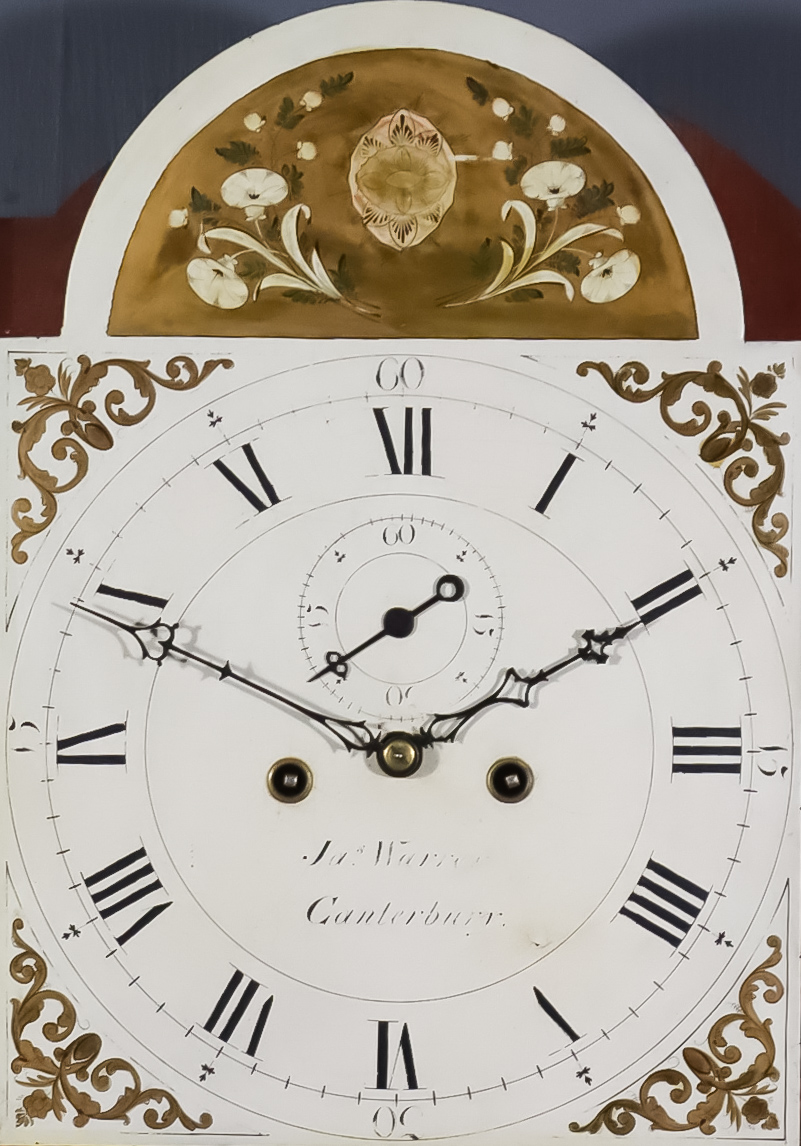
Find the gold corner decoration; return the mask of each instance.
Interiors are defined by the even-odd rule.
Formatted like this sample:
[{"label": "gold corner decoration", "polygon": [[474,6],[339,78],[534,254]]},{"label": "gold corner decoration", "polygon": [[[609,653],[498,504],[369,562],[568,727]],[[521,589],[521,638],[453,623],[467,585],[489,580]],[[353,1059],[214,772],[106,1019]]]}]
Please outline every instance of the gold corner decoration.
[{"label": "gold corner decoration", "polygon": [[[96,1063],[102,1051],[102,1039],[95,1033],[81,1034],[66,1045],[55,1047],[51,1056],[25,1037],[26,1028],[37,1022],[40,1034],[51,1043],[64,1043],[73,1032],[77,1019],[75,1007],[62,993],[45,987],[48,970],[44,959],[19,934],[23,926],[22,919],[15,919],[12,926],[14,945],[22,950],[10,962],[10,973],[17,983],[30,984],[24,999],[12,999],[11,1034],[17,1055],[10,1064],[21,1085],[31,1088],[17,1111],[17,1126],[28,1126],[52,1113],[60,1122],[69,1108],[74,1111],[73,1124],[77,1127],[85,1126],[90,1120],[130,1122],[129,1114],[135,1107],[166,1103],[166,1109],[161,1110],[151,1107],[143,1112],[143,1121],[149,1130],[166,1129],[178,1121],[185,1130],[205,1129],[212,1125],[212,1115],[203,1112],[196,1121],[187,1115],[172,1094],[161,1088],[143,1089],[139,1073],[131,1064],[120,1058],[109,1058]],[[109,1091],[116,1075],[126,1076],[124,1090],[105,1107],[91,1094],[75,1085],[89,1083],[90,1089],[101,1093]],[[48,1002],[60,1008],[58,1016],[51,1021],[41,1022]]]},{"label": "gold corner decoration", "polygon": [[[173,390],[192,390],[220,366],[227,369],[234,365],[231,359],[211,359],[199,367],[189,356],[181,355],[168,360],[165,369],[166,377],[160,377],[149,368],[151,362],[112,358],[94,363],[85,355],[77,357],[77,372],[64,361],[59,365],[56,378],[46,364],[33,365],[30,358],[15,359],[16,375],[24,378],[29,395],[18,403],[30,412],[24,420],[12,422],[12,430],[19,435],[18,455],[21,479],[29,479],[38,491],[41,501],[40,518],[30,516],[33,502],[27,497],[16,498],[11,509],[12,520],[19,530],[11,539],[12,558],[16,563],[23,564],[29,559],[24,547],[29,538],[41,533],[51,525],[57,513],[57,497],[78,485],[87,474],[90,456],[87,447],[105,452],[115,444],[112,434],[97,412],[97,403],[87,397],[112,370],[119,370],[126,374],[143,403],[134,413],[125,408],[126,395],[116,387],[106,393],[103,406],[107,420],[118,426],[136,425],[147,417],[154,406],[157,386]],[[34,448],[44,437],[52,418],[59,419],[59,436],[49,444],[51,457],[58,463],[69,462],[73,467],[72,473],[61,479],[35,463],[31,455]]]},{"label": "gold corner decoration", "polygon": [[[695,1077],[694,1083],[684,1072],[674,1069],[661,1069],[649,1075],[642,1083],[637,1099],[618,1098],[605,1105],[588,1124],[569,1123],[569,1130],[575,1133],[587,1132],[594,1134],[604,1128],[619,1136],[627,1135],[636,1127],[638,1117],[647,1121],[651,1130],[698,1131],[708,1135],[716,1133],[715,1121],[725,1109],[732,1126],[739,1130],[744,1122],[768,1130],[778,1129],[779,1123],[765,1096],[775,1091],[770,1083],[777,1081],[781,1074],[775,1065],[776,1048],[771,1032],[772,1019],[760,1019],[754,1008],[759,983],[763,983],[762,998],[766,1003],[775,1004],[783,997],[784,989],[780,979],[769,969],[781,961],[781,939],[772,935],[767,941],[772,953],[746,977],[739,991],[739,1011],[722,1016],[713,1025],[707,1037],[710,1054],[690,1046],[682,1051],[685,1064]],[[735,1022],[746,1038],[756,1040],[763,1048],[756,1053],[750,1066],[732,1078],[732,1067],[742,1058],[742,1051],[725,1037],[724,1030]],[[669,1099],[678,1106],[688,1102],[695,1092],[703,1096],[682,1122],[676,1121],[650,1091],[659,1084],[670,1086]]]},{"label": "gold corner decoration", "polygon": [[[640,362],[627,362],[614,372],[607,363],[584,361],[577,368],[577,373],[585,378],[590,370],[597,371],[616,394],[630,402],[644,403],[658,396],[662,420],[673,432],[689,437],[706,434],[700,446],[700,459],[714,466],[724,465],[723,482],[726,492],[735,503],[752,511],[752,530],[757,543],[779,559],[773,570],[777,577],[785,576],[788,569],[788,549],[780,543],[789,530],[789,519],[784,513],[776,512],[769,517],[774,500],[782,492],[785,470],[782,448],[790,442],[789,433],[776,434],[764,424],[786,406],[785,402],[755,401],[772,397],[785,373],[785,365],[777,363],[750,377],[742,367],[737,374],[737,386],[723,377],[721,362],[711,361],[705,371],[688,371],[675,374],[662,373],[662,381],[649,388],[650,370]],[[691,407],[692,417],[682,421],[675,416],[674,408],[690,386],[696,386],[729,404],[729,408],[716,411],[716,424],[712,430],[713,412],[706,400],[694,400]],[[755,445],[762,453],[768,472],[763,476],[760,460],[753,456]],[[751,484],[743,491],[736,486],[740,478]]]}]

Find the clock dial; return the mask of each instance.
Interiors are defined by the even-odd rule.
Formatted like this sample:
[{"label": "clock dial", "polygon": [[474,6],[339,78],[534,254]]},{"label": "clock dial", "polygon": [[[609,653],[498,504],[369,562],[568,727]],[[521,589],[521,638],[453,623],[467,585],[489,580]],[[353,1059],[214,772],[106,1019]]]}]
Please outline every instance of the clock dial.
[{"label": "clock dial", "polygon": [[[788,686],[760,575],[716,492],[689,480],[680,461],[591,404],[592,389],[565,371],[543,377],[471,359],[421,354],[407,373],[418,385],[385,390],[387,357],[342,355],[231,387],[214,400],[215,425],[202,406],[150,442],[93,498],[66,540],[88,554],[82,565],[57,554],[21,601],[21,641],[14,661],[13,712],[43,722],[43,743],[12,767],[13,828],[27,876],[54,933],[81,924],[81,941],[64,946],[64,957],[120,1034],[191,1080],[214,1058],[205,1089],[237,1107],[292,1127],[354,1137],[440,1137],[532,1123],[551,1134],[586,1091],[658,1057],[737,960],[773,873],[788,805],[788,784],[770,762],[792,748]],[[414,756],[414,768],[392,773],[391,754]]]}]

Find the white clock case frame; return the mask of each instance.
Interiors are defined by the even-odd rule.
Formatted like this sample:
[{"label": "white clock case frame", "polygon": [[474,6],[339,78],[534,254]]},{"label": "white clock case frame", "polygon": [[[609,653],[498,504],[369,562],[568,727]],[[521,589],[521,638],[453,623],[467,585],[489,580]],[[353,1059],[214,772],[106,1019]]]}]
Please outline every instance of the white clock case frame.
[{"label": "white clock case frame", "polygon": [[486,59],[534,79],[589,115],[619,143],[650,181],[671,222],[686,263],[696,307],[699,339],[721,341],[742,340],[744,326],[739,278],[728,237],[711,194],[687,152],[660,117],[618,77],[568,42],[527,24],[492,12],[428,0],[373,0],[307,14],[261,32],[221,53],[182,82],[155,108],[125,144],[103,182],[90,209],[71,265],[65,312],[65,332],[92,339],[105,337],[115,283],[129,239],[150,193],[174,155],[209,122],[237,100],[269,80],[311,60],[346,52],[397,47],[438,49]]}]

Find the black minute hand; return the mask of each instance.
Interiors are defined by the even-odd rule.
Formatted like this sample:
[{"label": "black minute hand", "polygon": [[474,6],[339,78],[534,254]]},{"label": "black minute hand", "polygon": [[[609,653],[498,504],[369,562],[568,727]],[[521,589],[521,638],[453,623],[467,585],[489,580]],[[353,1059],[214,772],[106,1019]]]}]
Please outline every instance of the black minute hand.
[{"label": "black minute hand", "polygon": [[88,607],[78,602],[72,602],[73,607],[127,632],[136,640],[143,659],[150,659],[160,664],[170,655],[200,664],[218,673],[219,679],[235,681],[298,713],[324,727],[350,750],[374,753],[379,748],[379,742],[363,721],[350,721],[321,713],[273,689],[239,673],[232,668],[229,661],[222,662],[208,658],[175,643],[178,624],[168,624],[160,620],[152,625],[133,626],[110,615]]},{"label": "black minute hand", "polygon": [[581,661],[591,661],[602,665],[609,659],[608,648],[645,622],[638,620],[628,624],[601,631],[589,629],[582,632],[580,645],[563,659],[530,675],[522,675],[512,668],[506,670],[499,686],[491,693],[467,708],[449,714],[435,714],[426,725],[420,729],[419,736],[422,745],[426,746],[439,742],[452,742],[465,724],[482,711],[496,704],[509,704],[524,708],[529,706],[532,692],[536,686],[545,682],[558,673]]}]

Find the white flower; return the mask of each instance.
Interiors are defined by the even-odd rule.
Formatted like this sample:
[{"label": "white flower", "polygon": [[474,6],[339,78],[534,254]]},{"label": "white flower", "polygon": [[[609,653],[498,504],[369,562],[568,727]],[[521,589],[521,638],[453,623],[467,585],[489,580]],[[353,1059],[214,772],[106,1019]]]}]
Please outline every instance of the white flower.
[{"label": "white flower", "polygon": [[495,115],[501,119],[506,120],[511,116],[514,111],[514,107],[502,98],[496,98],[492,104],[492,110]]},{"label": "white flower", "polygon": [[307,161],[312,161],[317,155],[317,149],[314,143],[307,141],[298,141],[296,145],[297,156],[300,160]]},{"label": "white flower", "polygon": [[311,90],[306,92],[300,100],[298,105],[306,110],[310,111],[320,106],[323,100],[322,94],[316,90]]},{"label": "white flower", "polygon": [[201,258],[192,259],[187,265],[186,272],[189,286],[203,301],[221,309],[235,309],[242,306],[248,300],[249,292],[246,283],[236,275],[234,260],[228,255],[224,255],[221,259]]},{"label": "white flower", "polygon": [[226,204],[234,207],[265,206],[277,204],[287,197],[289,188],[286,180],[279,174],[271,170],[259,168],[249,168],[234,173],[225,180],[221,188],[221,195]]},{"label": "white flower", "polygon": [[256,112],[245,115],[243,122],[245,127],[250,131],[257,132],[261,130],[267,120]]},{"label": "white flower", "polygon": [[547,126],[547,130],[553,135],[560,134],[566,128],[566,121],[561,115],[552,115]]},{"label": "white flower", "polygon": [[492,158],[496,160],[511,160],[513,157],[513,143],[498,140],[494,145],[492,153]]},{"label": "white flower", "polygon": [[263,218],[265,214],[265,209],[263,206],[256,204],[244,208],[244,212],[247,219],[254,220]]},{"label": "white flower", "polygon": [[553,160],[538,164],[528,169],[521,178],[520,185],[523,192],[529,198],[546,201],[548,209],[561,208],[566,198],[577,194],[584,187],[586,180],[585,171],[575,164]]},{"label": "white flower", "polygon": [[188,220],[188,209],[177,209],[170,212],[168,218],[169,226],[172,228],[181,228],[187,226]]},{"label": "white flower", "polygon": [[638,223],[641,217],[639,209],[634,205],[628,204],[617,208],[617,213],[619,221],[622,225],[632,225]]},{"label": "white flower", "polygon": [[616,300],[629,292],[637,282],[641,269],[640,259],[635,253],[627,249],[622,249],[607,257],[597,256],[591,261],[594,267],[585,277],[580,285],[581,293],[586,300],[593,303],[605,303]]}]

